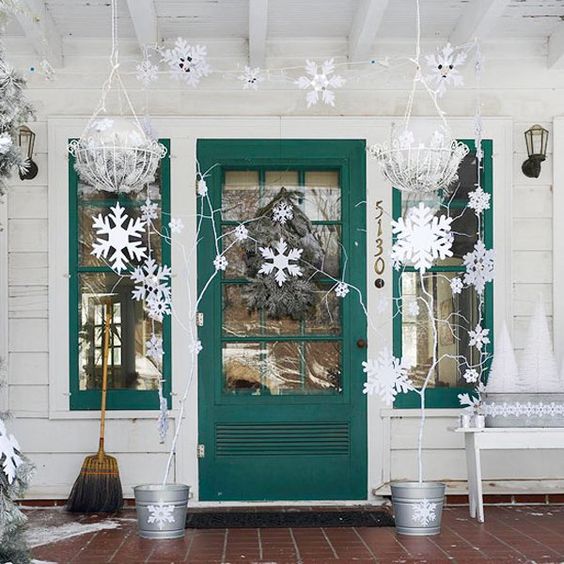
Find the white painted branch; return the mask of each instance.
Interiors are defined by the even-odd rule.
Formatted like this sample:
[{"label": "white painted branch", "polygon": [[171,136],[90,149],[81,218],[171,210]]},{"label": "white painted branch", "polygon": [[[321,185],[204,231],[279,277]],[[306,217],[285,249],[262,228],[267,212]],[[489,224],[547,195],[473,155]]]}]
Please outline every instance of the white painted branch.
[{"label": "white painted branch", "polygon": [[249,0],[249,64],[252,66],[264,66],[266,51],[266,44],[268,21],[268,0]]},{"label": "white painted branch", "polygon": [[453,45],[461,45],[473,40],[483,38],[491,29],[495,22],[502,14],[510,3],[510,0],[471,0],[464,9],[458,20],[449,40]]},{"label": "white painted branch", "polygon": [[154,0],[127,0],[128,9],[132,20],[138,42],[142,50],[145,45],[156,45],[158,41],[158,23]]},{"label": "white painted branch", "polygon": [[361,0],[353,20],[349,36],[349,61],[361,61],[370,58],[373,45],[387,7],[389,0]]}]

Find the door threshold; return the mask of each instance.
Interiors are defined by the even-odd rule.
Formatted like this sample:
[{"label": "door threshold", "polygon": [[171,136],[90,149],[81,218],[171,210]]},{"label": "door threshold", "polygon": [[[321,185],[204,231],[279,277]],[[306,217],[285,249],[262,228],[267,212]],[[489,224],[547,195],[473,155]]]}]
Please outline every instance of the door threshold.
[{"label": "door threshold", "polygon": [[288,511],[298,510],[302,511],[323,509],[330,510],[337,510],[345,507],[349,509],[367,509],[375,507],[390,505],[390,501],[383,497],[375,497],[370,500],[337,500],[307,501],[203,501],[189,501],[189,508],[197,509],[218,508],[225,510],[235,509],[239,510],[244,509],[252,510],[257,509],[262,509]]}]

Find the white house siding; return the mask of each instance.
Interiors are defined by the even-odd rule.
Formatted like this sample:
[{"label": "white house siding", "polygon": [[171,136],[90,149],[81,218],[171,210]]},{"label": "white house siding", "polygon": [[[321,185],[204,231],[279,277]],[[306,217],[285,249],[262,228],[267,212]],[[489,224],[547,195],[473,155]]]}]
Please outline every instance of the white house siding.
[{"label": "white house siding", "polygon": [[[14,180],[8,199],[8,317],[9,405],[15,419],[12,425],[22,446],[39,468],[28,496],[35,498],[64,498],[68,493],[85,455],[97,449],[97,422],[88,414],[58,414],[50,402],[49,381],[69,379],[67,373],[49,375],[48,304],[50,300],[48,282],[49,253],[48,183],[48,142],[47,119],[57,117],[88,117],[97,102],[107,67],[107,44],[96,40],[68,43],[65,66],[52,82],[33,75],[28,94],[37,106],[37,120],[32,126],[37,135],[36,145],[39,174],[33,181]],[[564,71],[547,71],[545,42],[503,42],[484,46],[485,70],[482,80],[482,115],[512,119],[511,151],[500,154],[494,146],[494,167],[502,167],[506,176],[512,177],[512,229],[506,234],[512,250],[506,261],[510,269],[512,295],[507,307],[517,352],[525,346],[525,331],[536,294],[541,293],[552,315],[552,141],[539,179],[527,179],[519,169],[526,156],[522,132],[536,122],[551,130],[553,118],[564,113]],[[372,76],[351,80],[345,89],[338,91],[336,109],[320,105],[307,111],[303,94],[292,85],[268,84],[258,93],[241,91],[240,85],[216,75],[194,90],[163,77],[160,86],[151,89],[148,97],[151,116],[254,116],[363,116],[368,130],[373,118],[403,115],[407,94],[407,70],[401,80],[382,69]],[[390,479],[415,477],[415,427],[417,422],[412,412],[383,410],[370,399],[370,478],[368,492]],[[158,444],[153,416],[131,412],[110,415],[108,450],[117,456],[127,496],[134,484],[160,479],[168,446]],[[462,440],[446,429],[455,422],[455,410],[430,412],[425,443],[427,477],[452,480],[457,490],[466,476]],[[563,478],[564,453],[506,453],[486,453],[484,474],[493,489],[503,485],[502,479]],[[297,42],[283,41],[270,44],[268,62],[271,67],[301,64],[304,59],[346,53],[345,42],[311,41]],[[177,477],[196,486],[197,415],[194,396],[178,454]],[[215,68],[230,68],[245,64],[246,47],[242,41],[207,42]],[[449,91],[442,102],[449,116],[473,116],[475,105],[472,72],[467,73],[468,88]],[[7,41],[9,58],[22,69],[34,62],[23,41]],[[379,45],[376,54],[411,53],[412,44]],[[434,115],[432,105],[421,93],[415,103],[415,114],[422,116]],[[125,61],[138,56],[133,43],[122,45],[123,70],[134,68]],[[533,480],[508,487],[539,492],[549,486]],[[145,98],[132,78],[132,99],[143,114]],[[172,190],[191,189],[193,178],[174,178]],[[51,180],[50,190],[67,190],[65,174]],[[157,133],[166,138],[170,133],[160,129]],[[373,310],[375,295],[368,295]],[[370,354],[378,348],[370,343]],[[340,137],[337,126],[333,137]],[[258,128],[255,137],[263,136]]]}]

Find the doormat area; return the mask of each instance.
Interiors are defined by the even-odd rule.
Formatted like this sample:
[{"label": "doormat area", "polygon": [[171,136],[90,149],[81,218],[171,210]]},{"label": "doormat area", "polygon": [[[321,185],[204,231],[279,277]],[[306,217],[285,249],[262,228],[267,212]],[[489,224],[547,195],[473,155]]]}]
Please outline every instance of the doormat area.
[{"label": "doormat area", "polygon": [[368,510],[336,510],[314,511],[310,510],[302,511],[297,510],[283,511],[207,511],[188,512],[185,528],[200,529],[262,528],[298,528],[321,527],[383,527],[394,526],[394,521],[389,511],[385,509],[372,509]]}]

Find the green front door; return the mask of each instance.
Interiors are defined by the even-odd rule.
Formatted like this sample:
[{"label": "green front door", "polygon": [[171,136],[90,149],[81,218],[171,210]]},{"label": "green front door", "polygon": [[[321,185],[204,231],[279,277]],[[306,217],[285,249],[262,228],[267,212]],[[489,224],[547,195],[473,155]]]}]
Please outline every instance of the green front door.
[{"label": "green front door", "polygon": [[[365,358],[366,323],[358,292],[364,297],[366,272],[365,223],[365,141],[356,140],[199,140],[197,153],[201,172],[206,174],[209,199],[198,197],[199,211],[210,217],[209,204],[214,210],[215,234],[210,221],[203,219],[198,248],[198,283],[200,293],[207,286],[199,308],[204,320],[198,334],[203,346],[199,359],[199,441],[201,445],[199,471],[200,500],[324,500],[367,499],[366,399],[362,393],[363,381],[362,362]],[[296,204],[312,223],[314,235],[323,250],[323,272],[315,274],[315,303],[303,319],[273,318],[263,310],[249,309],[249,273],[244,246],[235,240],[235,227],[256,217],[257,211],[280,195],[282,187],[294,195]],[[337,297],[333,289],[339,279],[354,287],[344,299]],[[215,276],[213,262],[218,252],[224,252],[229,265]]]}]

